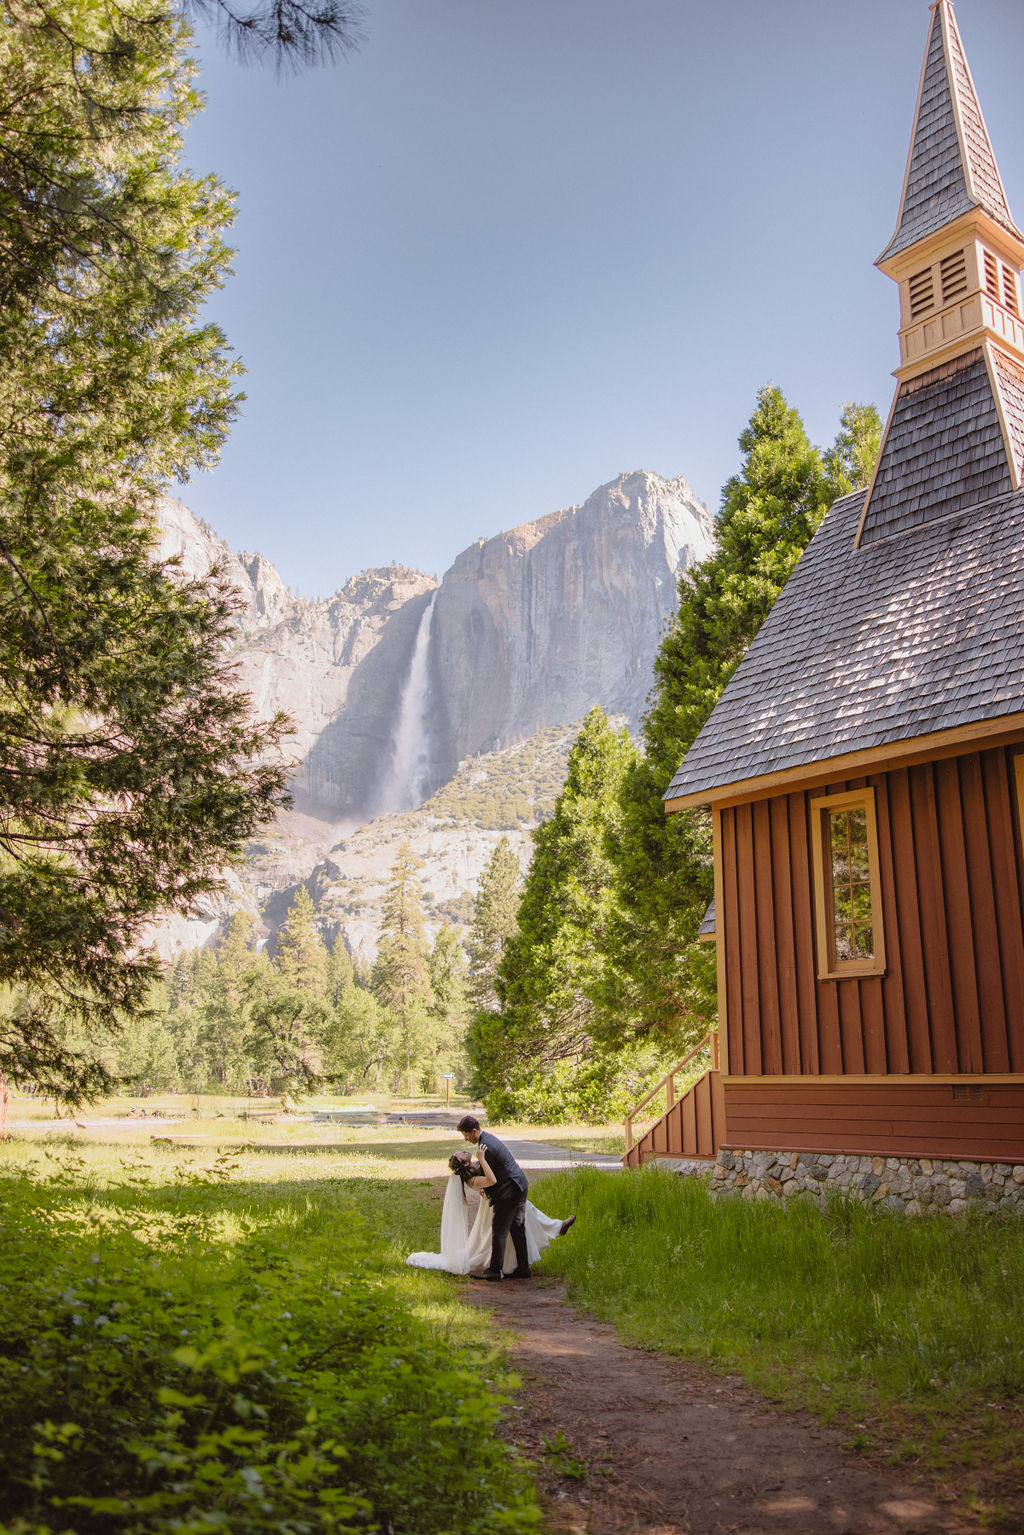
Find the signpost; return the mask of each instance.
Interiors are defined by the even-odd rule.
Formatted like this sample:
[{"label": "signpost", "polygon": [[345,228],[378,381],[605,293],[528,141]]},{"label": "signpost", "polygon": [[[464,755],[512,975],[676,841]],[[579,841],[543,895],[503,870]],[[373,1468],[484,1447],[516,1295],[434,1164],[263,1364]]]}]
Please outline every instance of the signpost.
[{"label": "signpost", "polygon": [[450,1106],[450,1084],[454,1077],[454,1073],[444,1073],[443,1077],[445,1081],[446,1095],[446,1107]]}]

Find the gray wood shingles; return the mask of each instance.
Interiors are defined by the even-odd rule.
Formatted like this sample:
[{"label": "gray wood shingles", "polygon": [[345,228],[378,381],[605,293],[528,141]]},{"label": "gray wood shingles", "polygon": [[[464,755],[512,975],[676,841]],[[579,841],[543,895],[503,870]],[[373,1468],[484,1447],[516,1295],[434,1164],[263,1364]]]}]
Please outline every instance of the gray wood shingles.
[{"label": "gray wood shingles", "polygon": [[976,206],[982,206],[1000,223],[1014,231],[1013,224],[955,23],[949,23],[949,57],[959,100],[968,163],[965,168],[958,137],[953,95],[939,7],[933,14],[907,176],[897,229],[879,260],[892,256]]},{"label": "gray wood shingles", "polygon": [[808,547],[701,734],[697,737],[664,797],[672,799],[806,764],[1024,710],[1024,492],[1006,495],[855,548],[864,492],[837,500]]},{"label": "gray wood shingles", "polygon": [[944,515],[1013,490],[1003,437],[984,357],[981,349],[900,386],[860,539],[864,543],[910,527],[931,517]]}]

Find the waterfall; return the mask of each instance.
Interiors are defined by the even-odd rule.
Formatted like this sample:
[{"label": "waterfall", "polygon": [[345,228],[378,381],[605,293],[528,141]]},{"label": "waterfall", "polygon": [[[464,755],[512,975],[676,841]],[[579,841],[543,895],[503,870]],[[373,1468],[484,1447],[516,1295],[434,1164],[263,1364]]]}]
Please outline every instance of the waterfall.
[{"label": "waterfall", "polygon": [[398,811],[416,808],[422,803],[426,789],[429,764],[427,721],[428,664],[432,616],[437,593],[435,589],[423,613],[417,631],[409,672],[400,699],[397,722],[391,742],[391,760],[385,775],[381,794],[382,808],[386,811]]}]

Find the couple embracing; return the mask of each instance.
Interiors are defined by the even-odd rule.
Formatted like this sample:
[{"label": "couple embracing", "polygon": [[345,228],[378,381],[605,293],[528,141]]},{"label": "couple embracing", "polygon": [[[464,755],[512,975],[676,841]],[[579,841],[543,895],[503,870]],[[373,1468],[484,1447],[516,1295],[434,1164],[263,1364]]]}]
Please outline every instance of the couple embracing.
[{"label": "couple embracing", "polygon": [[[413,1266],[439,1268],[485,1280],[500,1281],[503,1277],[530,1279],[530,1265],[553,1238],[564,1233],[574,1223],[574,1215],[563,1221],[545,1215],[529,1201],[527,1178],[507,1146],[492,1133],[481,1129],[478,1119],[467,1114],[456,1127],[476,1151],[476,1161],[470,1151],[454,1154],[449,1160],[451,1175],[444,1202],[441,1224],[441,1253],[413,1253],[406,1261]],[[479,1206],[471,1227],[467,1220],[466,1188],[479,1192]],[[514,1254],[514,1267],[510,1266],[509,1246]]]}]

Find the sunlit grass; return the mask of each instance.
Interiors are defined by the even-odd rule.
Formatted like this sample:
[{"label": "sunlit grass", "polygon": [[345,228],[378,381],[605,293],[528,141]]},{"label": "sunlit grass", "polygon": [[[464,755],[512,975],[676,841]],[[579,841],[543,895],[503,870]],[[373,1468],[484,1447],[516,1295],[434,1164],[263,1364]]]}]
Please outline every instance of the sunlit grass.
[{"label": "sunlit grass", "polygon": [[1001,1464],[1008,1479],[1020,1478],[1024,1460],[1024,1220],[977,1211],[962,1217],[913,1218],[837,1199],[823,1209],[806,1201],[753,1203],[735,1197],[714,1200],[703,1182],[651,1168],[618,1178],[588,1170],[552,1176],[544,1192],[560,1206],[578,1211],[571,1239],[554,1244],[545,1264],[566,1279],[572,1300],[617,1325],[625,1340],[737,1372],[776,1400],[848,1424],[856,1442],[902,1459],[930,1458],[934,1466]]},{"label": "sunlit grass", "polygon": [[[443,1179],[431,1144],[431,1178],[413,1177],[423,1148],[393,1162],[363,1149],[155,1145],[143,1147],[70,1135],[55,1141],[22,1135],[0,1144],[0,1197],[5,1235],[0,1257],[0,1499],[6,1517],[24,1516],[35,1535],[74,1529],[82,1535],[210,1529],[355,1532],[368,1526],[441,1533],[452,1526],[524,1532],[535,1527],[536,1513],[528,1483],[490,1433],[507,1386],[505,1366],[481,1312],[459,1304],[457,1281],[405,1267],[408,1250],[436,1246]],[[73,1516],[61,1511],[69,1490],[79,1504]],[[421,1451],[432,1468],[426,1480],[416,1460]]]}]

